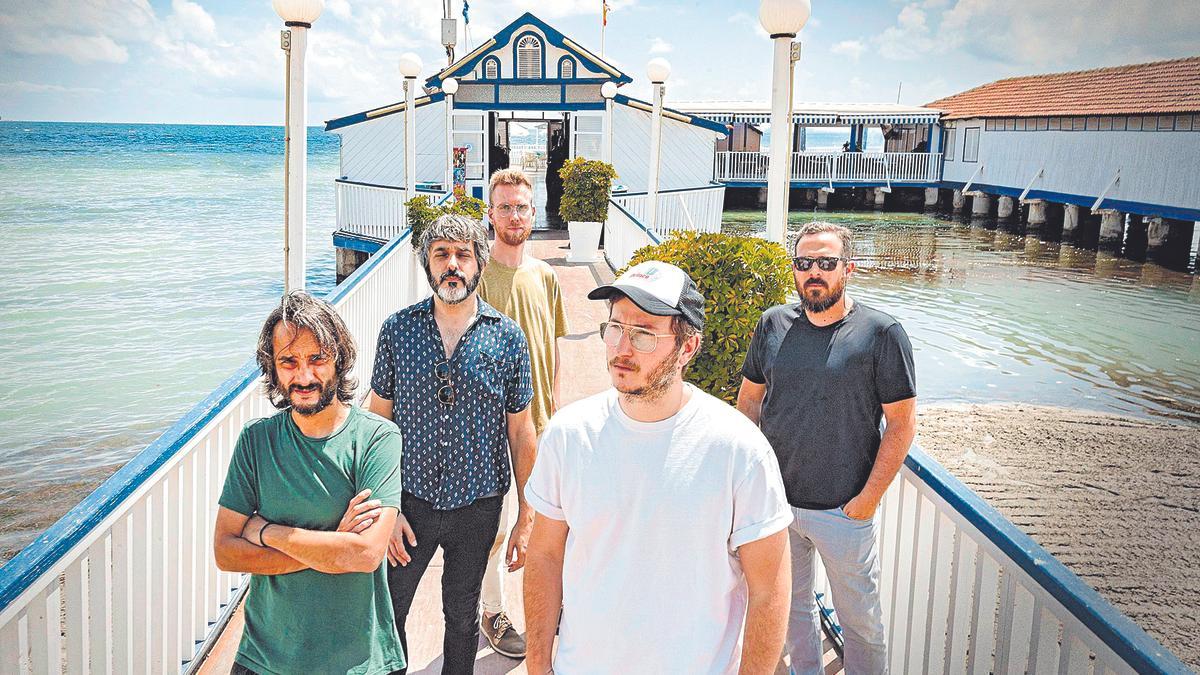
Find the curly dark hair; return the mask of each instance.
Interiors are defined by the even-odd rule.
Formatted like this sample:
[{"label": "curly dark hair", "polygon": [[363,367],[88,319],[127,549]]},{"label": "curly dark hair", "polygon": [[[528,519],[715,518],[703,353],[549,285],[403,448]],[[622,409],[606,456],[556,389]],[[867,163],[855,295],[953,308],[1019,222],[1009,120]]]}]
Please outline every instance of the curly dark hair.
[{"label": "curly dark hair", "polygon": [[275,352],[273,340],[275,327],[282,322],[298,330],[305,329],[310,331],[323,352],[332,356],[335,364],[335,382],[337,399],[345,403],[351,403],[358,382],[350,374],[356,361],[357,349],[353,336],[332,305],[301,290],[286,293],[265,322],[259,336],[256,358],[265,379],[264,390],[270,401],[277,409],[284,409],[290,405],[286,391],[280,388],[274,361]]}]

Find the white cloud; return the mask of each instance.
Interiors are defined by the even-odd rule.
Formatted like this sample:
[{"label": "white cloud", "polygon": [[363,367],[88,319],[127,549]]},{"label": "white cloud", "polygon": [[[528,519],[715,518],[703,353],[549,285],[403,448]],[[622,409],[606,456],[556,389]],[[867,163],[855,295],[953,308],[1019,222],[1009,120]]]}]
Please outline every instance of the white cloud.
[{"label": "white cloud", "polygon": [[26,34],[8,36],[7,47],[8,51],[32,55],[48,55],[65,57],[79,64],[92,62],[115,63],[125,63],[129,57],[128,49],[104,35],[83,35],[74,33],[60,32],[55,34],[38,36]]},{"label": "white cloud", "polygon": [[895,22],[872,40],[882,56],[892,60],[909,60],[961,51],[983,59],[1023,68],[1061,70],[1119,64],[1191,55],[1200,51],[1200,12],[1195,11],[1195,0],[1130,0],[1116,5],[1109,0],[1080,0],[1070,3],[1045,2],[1041,0],[928,0],[907,3],[900,11]]},{"label": "white cloud", "polygon": [[728,20],[732,24],[753,30],[756,36],[763,38],[769,38],[768,34],[762,27],[757,17],[744,12],[739,12],[731,15]]},{"label": "white cloud", "polygon": [[649,53],[654,54],[665,54],[673,51],[673,46],[669,43],[659,37],[656,37],[651,40],[651,44],[649,48]]},{"label": "white cloud", "polygon": [[59,85],[21,81],[13,81],[11,82],[0,82],[0,91],[15,94],[24,93],[70,95],[84,95],[101,93],[100,89],[85,87],[67,87]]},{"label": "white cloud", "polygon": [[831,53],[845,56],[857,62],[867,49],[866,45],[860,40],[846,40],[834,44],[830,49]]}]

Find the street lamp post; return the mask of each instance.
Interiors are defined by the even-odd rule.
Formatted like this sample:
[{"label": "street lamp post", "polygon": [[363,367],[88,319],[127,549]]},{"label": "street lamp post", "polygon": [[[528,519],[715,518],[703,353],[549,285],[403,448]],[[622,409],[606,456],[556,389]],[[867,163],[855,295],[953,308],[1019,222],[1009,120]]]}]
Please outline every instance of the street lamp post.
[{"label": "street lamp post", "polygon": [[446,159],[447,163],[445,185],[445,191],[453,191],[453,117],[454,97],[459,87],[458,79],[448,78],[442,82],[442,90],[445,95],[446,125]]},{"label": "street lamp post", "polygon": [[773,40],[773,61],[771,111],[771,140],[768,172],[767,233],[771,241],[785,243],[790,182],[790,159],[792,123],[791,117],[792,69],[794,61],[798,59],[799,49],[793,50],[791,42],[805,25],[811,12],[810,0],[761,0],[759,12],[760,23]]},{"label": "street lamp post", "polygon": [[607,163],[611,164],[612,160],[612,126],[613,100],[617,92],[618,87],[613,81],[606,81],[601,88],[601,94],[605,101],[605,109],[603,127],[602,160]]},{"label": "street lamp post", "polygon": [[319,16],[323,8],[324,0],[272,0],[273,8],[285,23],[285,28],[281,33],[281,48],[285,53],[286,71],[285,100],[284,235],[284,292],[305,287],[305,269],[307,110],[305,73],[305,58],[307,43],[307,31]]},{"label": "street lamp post", "polygon": [[647,63],[647,73],[653,86],[653,107],[650,146],[650,161],[647,191],[648,195],[647,204],[646,225],[653,230],[657,223],[657,204],[658,200],[662,118],[665,83],[671,72],[671,65],[664,58],[654,58]]},{"label": "street lamp post", "polygon": [[415,99],[416,78],[420,73],[423,64],[419,56],[410,52],[401,55],[399,65],[400,72],[404,78],[405,102],[404,124],[405,150],[404,154],[406,201],[416,196],[416,182]]}]

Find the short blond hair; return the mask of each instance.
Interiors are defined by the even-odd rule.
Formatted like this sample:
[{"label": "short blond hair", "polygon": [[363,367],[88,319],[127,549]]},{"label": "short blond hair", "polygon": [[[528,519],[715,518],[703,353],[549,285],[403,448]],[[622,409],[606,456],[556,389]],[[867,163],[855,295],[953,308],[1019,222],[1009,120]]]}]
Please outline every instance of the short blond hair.
[{"label": "short blond hair", "polygon": [[488,198],[490,203],[495,188],[500,185],[506,185],[513,186],[522,185],[529,189],[532,195],[533,189],[533,185],[527,176],[522,170],[514,168],[505,168],[497,171],[491,175],[489,183]]}]

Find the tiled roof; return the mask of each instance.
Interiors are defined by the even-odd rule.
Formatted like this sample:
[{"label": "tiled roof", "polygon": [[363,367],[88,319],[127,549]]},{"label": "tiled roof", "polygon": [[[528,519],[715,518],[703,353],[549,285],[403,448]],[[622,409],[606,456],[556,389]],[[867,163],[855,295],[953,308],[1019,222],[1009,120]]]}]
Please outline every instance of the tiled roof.
[{"label": "tiled roof", "polygon": [[1011,78],[990,83],[929,103],[927,107],[945,111],[945,120],[996,117],[1156,114],[1200,112],[1200,56],[1173,60],[1072,72]]}]

